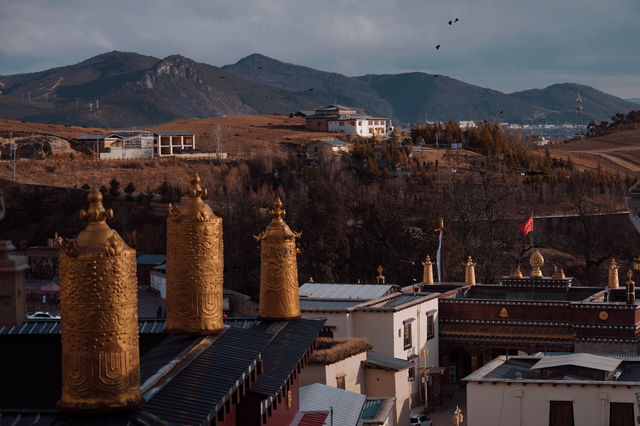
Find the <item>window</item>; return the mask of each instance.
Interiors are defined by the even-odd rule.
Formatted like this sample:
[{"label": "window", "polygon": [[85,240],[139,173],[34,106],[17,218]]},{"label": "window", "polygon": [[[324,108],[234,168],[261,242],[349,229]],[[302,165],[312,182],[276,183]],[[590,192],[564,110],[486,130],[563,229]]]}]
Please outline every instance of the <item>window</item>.
[{"label": "window", "polygon": [[336,379],[336,383],[337,383],[336,387],[339,389],[345,390],[345,375],[341,375],[343,376],[337,376]]},{"label": "window", "polygon": [[572,401],[550,401],[549,420],[549,426],[574,426],[573,405]]},{"label": "window", "polygon": [[411,322],[405,322],[404,325],[404,349],[410,349],[412,346],[412,331]]},{"label": "window", "polygon": [[358,126],[362,126],[362,121],[358,121]]},{"label": "window", "polygon": [[339,122],[339,126],[344,127],[344,122],[340,121],[342,122]]},{"label": "window", "polygon": [[635,425],[634,418],[634,412],[633,403],[610,402],[610,417],[609,426],[631,426]]},{"label": "window", "polygon": [[427,313],[427,340],[431,339],[435,337],[435,331],[434,316],[436,316],[432,313]]},{"label": "window", "polygon": [[319,335],[319,337],[333,338],[334,336],[334,334],[335,326],[324,326],[320,332]]},{"label": "window", "polygon": [[138,138],[135,139],[127,140],[124,141],[124,148],[126,149],[135,148],[140,149],[141,147],[141,140]]},{"label": "window", "polygon": [[415,369],[416,368],[412,367],[408,369],[408,380],[411,381],[415,380]]}]

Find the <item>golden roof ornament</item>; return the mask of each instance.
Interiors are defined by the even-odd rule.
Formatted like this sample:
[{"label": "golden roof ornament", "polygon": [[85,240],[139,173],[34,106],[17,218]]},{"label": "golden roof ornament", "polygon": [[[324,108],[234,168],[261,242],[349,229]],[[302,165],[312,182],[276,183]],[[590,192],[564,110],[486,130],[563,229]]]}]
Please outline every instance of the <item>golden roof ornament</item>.
[{"label": "golden roof ornament", "polygon": [[166,332],[176,334],[212,334],[224,331],[223,316],[223,270],[224,266],[222,218],[216,216],[202,198],[208,191],[202,188],[200,177],[194,174],[189,188],[182,192],[185,196],[179,205],[170,205],[170,214],[167,220],[167,272],[166,293],[167,309]]},{"label": "golden roof ornament", "polygon": [[433,273],[433,263],[431,260],[429,255],[427,255],[425,259],[426,260],[422,262],[423,268],[423,283],[425,284],[432,285],[434,284]]},{"label": "golden roof ornament", "polygon": [[619,288],[619,273],[618,275],[619,267],[619,263],[618,265],[613,257],[608,267],[608,287],[612,289]]},{"label": "golden roof ornament", "polygon": [[517,263],[516,267],[512,268],[509,274],[509,278],[519,279],[524,278],[520,269],[521,265]]},{"label": "golden roof ornament", "polygon": [[61,324],[62,344],[62,394],[58,406],[64,411],[92,411],[96,412],[133,409],[143,401],[140,391],[139,349],[137,303],[136,254],[105,221],[113,217],[113,211],[103,209],[101,192],[94,187],[89,194],[89,209],[80,211],[80,217],[88,221],[86,229],[74,240],[64,240],[60,258]]},{"label": "golden roof ornament", "polygon": [[554,264],[553,267],[552,278],[555,279],[565,279],[565,275],[563,269]]},{"label": "golden roof ornament", "polygon": [[377,270],[378,274],[376,277],[377,283],[380,284],[384,284],[386,279],[384,275],[382,275],[383,270],[384,270],[382,266],[380,265],[378,265]]},{"label": "golden roof ornament", "polygon": [[532,278],[544,278],[542,273],[541,268],[544,264],[544,259],[540,253],[536,248],[532,254],[529,260],[530,266],[531,264],[532,270],[530,276]]},{"label": "golden roof ornament", "polygon": [[475,269],[476,263],[473,262],[471,256],[468,256],[468,257],[467,261],[463,264],[465,267],[465,285],[474,285],[476,284],[475,275]]},{"label": "golden roof ornament", "polygon": [[282,208],[282,201],[278,197],[274,203],[274,208],[268,212],[272,217],[272,221],[263,232],[254,237],[261,242],[261,273],[259,311],[259,317],[264,320],[282,320],[295,319],[301,316],[299,303],[297,262],[296,255],[298,251],[296,245],[295,239],[300,237],[301,233],[293,232],[283,219],[286,213]]},{"label": "golden roof ornament", "polygon": [[635,283],[632,279],[633,275],[633,273],[631,269],[629,269],[627,275],[628,278],[626,282],[627,290],[626,295],[627,293],[627,303],[630,304],[634,304],[635,302]]}]

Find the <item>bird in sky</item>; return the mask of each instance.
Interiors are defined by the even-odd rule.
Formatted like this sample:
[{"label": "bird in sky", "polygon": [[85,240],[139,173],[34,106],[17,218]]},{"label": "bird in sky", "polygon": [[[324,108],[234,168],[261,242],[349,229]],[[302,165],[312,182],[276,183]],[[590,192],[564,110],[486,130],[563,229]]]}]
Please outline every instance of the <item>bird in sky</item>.
[{"label": "bird in sky", "polygon": [[504,111],[502,110],[501,109],[500,114],[503,114]]},{"label": "bird in sky", "polygon": [[263,67],[261,66],[256,67],[259,69],[263,69]]},{"label": "bird in sky", "polygon": [[312,88],[307,89],[310,91],[311,91],[315,90]]},{"label": "bird in sky", "polygon": [[448,25],[452,25],[453,21],[451,20],[449,20],[448,23]]},{"label": "bird in sky", "polygon": [[439,44],[438,45],[437,44],[435,48],[437,49],[435,50],[439,50],[440,46],[440,44]]},{"label": "bird in sky", "polygon": [[221,79],[222,79],[226,78],[223,76],[218,77]]},{"label": "bird in sky", "polygon": [[459,18],[455,18],[454,22],[458,22],[459,20]]}]

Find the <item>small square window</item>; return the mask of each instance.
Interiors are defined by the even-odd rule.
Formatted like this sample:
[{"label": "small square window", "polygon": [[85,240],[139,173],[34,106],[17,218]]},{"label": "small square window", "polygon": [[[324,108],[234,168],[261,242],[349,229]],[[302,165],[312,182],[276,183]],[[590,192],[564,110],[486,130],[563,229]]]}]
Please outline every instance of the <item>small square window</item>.
[{"label": "small square window", "polygon": [[337,376],[336,379],[336,383],[337,383],[336,387],[339,389],[345,390],[345,378],[346,376],[342,375],[344,376]]}]

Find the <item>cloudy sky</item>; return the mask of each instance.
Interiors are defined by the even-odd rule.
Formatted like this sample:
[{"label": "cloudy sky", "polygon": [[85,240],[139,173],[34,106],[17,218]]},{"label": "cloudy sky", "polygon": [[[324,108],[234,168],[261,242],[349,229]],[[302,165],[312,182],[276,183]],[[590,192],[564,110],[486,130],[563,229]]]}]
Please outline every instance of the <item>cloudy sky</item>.
[{"label": "cloudy sky", "polygon": [[[447,75],[471,83],[507,92],[541,87],[560,82],[575,82],[589,85],[623,98],[640,97],[640,0],[322,0],[107,0],[0,0],[0,75],[34,71],[75,63],[110,50],[130,51],[160,57],[177,53],[195,60],[219,66],[232,63],[252,53],[261,53],[279,60],[348,75],[376,74],[421,71]],[[459,22],[449,27],[447,20],[459,18]]]}]

